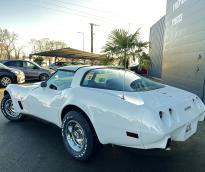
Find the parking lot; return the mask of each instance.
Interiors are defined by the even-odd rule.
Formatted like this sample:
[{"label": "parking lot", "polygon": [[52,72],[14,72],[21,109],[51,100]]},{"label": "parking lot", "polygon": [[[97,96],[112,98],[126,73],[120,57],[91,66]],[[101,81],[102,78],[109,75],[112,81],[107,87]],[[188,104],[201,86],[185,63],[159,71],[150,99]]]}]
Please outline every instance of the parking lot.
[{"label": "parking lot", "polygon": [[200,123],[198,132],[186,142],[182,143],[172,143],[172,151],[158,150],[139,150],[107,145],[102,150],[91,162],[84,163],[73,160],[67,153],[64,147],[61,137],[61,131],[56,127],[51,124],[41,122],[35,119],[27,118],[22,122],[10,122],[7,120],[0,113],[0,171],[2,172],[6,171],[11,172],[17,171],[21,172],[34,171],[32,172],[40,171],[44,172],[49,171],[63,171],[82,172],[100,171],[104,172],[109,171],[127,171],[131,172],[138,171],[181,171],[204,171],[205,167],[205,123]]}]

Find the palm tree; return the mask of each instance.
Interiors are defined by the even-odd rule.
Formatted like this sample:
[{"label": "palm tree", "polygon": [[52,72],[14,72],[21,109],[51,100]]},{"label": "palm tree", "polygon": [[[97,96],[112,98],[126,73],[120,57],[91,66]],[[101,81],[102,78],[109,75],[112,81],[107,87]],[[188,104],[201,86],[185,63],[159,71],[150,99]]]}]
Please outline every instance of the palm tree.
[{"label": "palm tree", "polygon": [[139,61],[138,59],[139,63],[139,67],[142,69],[146,69],[148,73],[150,68],[151,68],[152,64],[152,62],[150,56],[144,52],[139,56]]},{"label": "palm tree", "polygon": [[108,37],[108,41],[107,42],[103,48],[103,52],[107,54],[106,55],[113,58],[117,58],[119,62],[119,65],[123,66],[127,68],[128,68],[129,65],[132,59],[134,62],[142,53],[148,46],[148,42],[145,42],[141,41],[139,37],[140,33],[139,34],[139,29],[135,32],[133,34],[129,34],[128,31],[127,31],[123,29],[116,29],[112,31]]}]

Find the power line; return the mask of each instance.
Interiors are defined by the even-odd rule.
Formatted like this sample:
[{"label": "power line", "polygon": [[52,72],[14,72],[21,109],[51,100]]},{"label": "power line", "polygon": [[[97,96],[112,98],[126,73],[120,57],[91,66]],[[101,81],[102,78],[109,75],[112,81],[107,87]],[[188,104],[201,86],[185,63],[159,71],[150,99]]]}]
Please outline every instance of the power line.
[{"label": "power line", "polygon": [[[48,9],[54,11],[62,12],[63,13],[67,13],[69,14],[78,16],[86,18],[91,18],[99,21],[99,20],[103,22],[108,23],[113,25],[113,22],[123,23],[120,21],[112,19],[99,16],[84,12],[78,11],[80,10],[75,10],[70,8],[64,7],[56,4],[52,4],[55,5],[55,7],[51,6],[53,7],[46,6],[49,4],[42,3],[38,3],[34,2],[36,3],[29,1],[25,1],[25,2],[39,6],[43,8]],[[56,6],[59,7],[59,8],[55,8]],[[62,10],[62,7],[63,9],[67,9],[66,10]],[[42,0],[41,2],[43,2]],[[51,3],[50,5],[52,5]],[[61,9],[59,9],[60,7]],[[73,12],[70,12],[71,11]]]},{"label": "power line", "polygon": [[77,6],[83,8],[88,9],[102,13],[107,13],[108,14],[120,16],[118,15],[121,15],[110,11],[103,10],[90,7],[78,4],[71,2],[64,2],[60,0],[52,0],[58,2],[59,2],[63,4],[70,4],[74,6]]},{"label": "power line", "polygon": [[[84,15],[93,16],[98,18],[102,18],[107,20],[109,19],[101,16],[98,16],[93,14],[78,10],[67,7],[54,3],[50,3],[51,6],[52,4],[60,8],[75,12],[80,13]],[[42,0],[41,2],[43,2]]]},{"label": "power line", "polygon": [[103,19],[100,17],[92,15],[88,15],[71,12],[67,10],[57,9],[58,8],[48,7],[46,4],[46,7],[43,3],[43,6],[41,2],[41,4],[39,3],[34,3],[30,1],[24,1],[26,2],[33,5],[46,9],[51,10],[55,12],[58,12],[72,15],[86,18],[91,19],[93,19],[104,22],[104,23],[108,23],[113,25],[113,22],[109,21],[113,19]]}]

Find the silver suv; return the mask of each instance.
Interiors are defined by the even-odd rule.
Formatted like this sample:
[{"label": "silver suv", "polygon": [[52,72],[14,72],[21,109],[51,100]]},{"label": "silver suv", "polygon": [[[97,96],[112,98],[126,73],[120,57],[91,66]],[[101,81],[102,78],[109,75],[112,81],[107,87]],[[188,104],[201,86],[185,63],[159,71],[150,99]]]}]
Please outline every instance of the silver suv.
[{"label": "silver suv", "polygon": [[35,79],[42,81],[44,81],[48,79],[48,78],[51,74],[49,70],[43,68],[37,64],[33,62],[25,60],[2,60],[4,61],[0,61],[0,62],[9,67],[10,67],[22,70],[23,71],[25,75],[25,79],[28,80],[37,80]]}]

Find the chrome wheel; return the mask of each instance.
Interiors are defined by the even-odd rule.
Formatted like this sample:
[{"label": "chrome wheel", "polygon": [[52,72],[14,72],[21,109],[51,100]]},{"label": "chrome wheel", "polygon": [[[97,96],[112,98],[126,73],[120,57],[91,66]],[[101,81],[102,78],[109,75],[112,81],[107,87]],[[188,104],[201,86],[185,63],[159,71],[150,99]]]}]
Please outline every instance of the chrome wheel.
[{"label": "chrome wheel", "polygon": [[66,135],[67,141],[69,145],[74,151],[78,152],[82,151],[85,146],[86,146],[87,142],[86,138],[85,137],[84,131],[80,124],[77,121],[71,120],[67,125]]},{"label": "chrome wheel", "polygon": [[97,151],[98,146],[99,142],[90,123],[88,122],[83,113],[74,110],[72,111],[67,112],[63,118],[62,125],[62,135],[65,146],[70,155],[74,158],[81,161],[85,161],[90,159]]},{"label": "chrome wheel", "polygon": [[11,99],[7,99],[5,102],[4,107],[4,109],[7,114],[8,115],[12,117],[17,117],[18,115],[19,114],[15,112],[12,101]]},{"label": "chrome wheel", "polygon": [[9,77],[3,77],[1,80],[1,84],[5,87],[9,85],[9,83],[10,85],[12,81],[11,80]]}]

